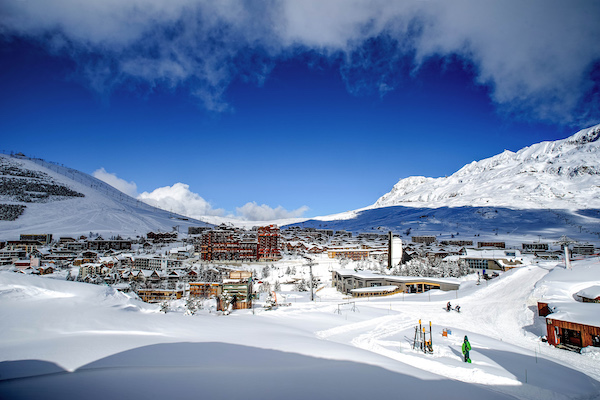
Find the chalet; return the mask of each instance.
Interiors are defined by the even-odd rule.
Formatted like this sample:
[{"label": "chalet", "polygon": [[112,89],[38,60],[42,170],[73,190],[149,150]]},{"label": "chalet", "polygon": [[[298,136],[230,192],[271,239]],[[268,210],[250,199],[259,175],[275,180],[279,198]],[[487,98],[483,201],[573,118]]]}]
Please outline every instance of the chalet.
[{"label": "chalet", "polygon": [[[547,303],[538,302],[538,309],[541,316],[546,316],[547,339],[549,344],[559,347],[577,351],[581,348],[591,346],[596,347],[600,347],[600,327],[597,318],[591,318],[588,316],[597,314],[599,310],[592,310],[592,312],[573,312],[573,310],[565,310],[561,306],[555,313],[556,308]],[[595,304],[579,304],[579,307],[594,308],[599,307]]]},{"label": "chalet", "polygon": [[185,271],[181,270],[171,270],[166,276],[169,281],[174,281],[176,282],[182,279],[187,275]]},{"label": "chalet", "polygon": [[20,269],[16,272],[24,273],[22,274],[28,274],[39,275],[39,271],[37,269],[30,267],[26,267],[28,268]]},{"label": "chalet", "polygon": [[319,254],[323,252],[323,251],[324,250],[317,246],[314,246],[308,250],[309,253],[314,254]]},{"label": "chalet", "polygon": [[49,265],[45,265],[37,268],[39,274],[42,275],[53,274],[54,272],[54,267],[53,267]]}]

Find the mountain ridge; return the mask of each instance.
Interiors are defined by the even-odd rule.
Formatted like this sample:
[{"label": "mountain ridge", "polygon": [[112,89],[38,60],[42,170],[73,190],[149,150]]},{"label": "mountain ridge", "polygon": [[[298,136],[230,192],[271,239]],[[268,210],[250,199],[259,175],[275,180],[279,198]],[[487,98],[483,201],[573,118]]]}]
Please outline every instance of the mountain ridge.
[{"label": "mountain ridge", "polygon": [[437,207],[483,206],[536,209],[550,208],[563,209],[600,208],[600,124],[580,131],[565,139],[538,143],[513,152],[507,150],[495,156],[467,164],[449,177],[431,178],[420,176],[413,176],[399,180],[390,191],[382,196],[372,205],[364,209],[368,209],[392,206]]}]

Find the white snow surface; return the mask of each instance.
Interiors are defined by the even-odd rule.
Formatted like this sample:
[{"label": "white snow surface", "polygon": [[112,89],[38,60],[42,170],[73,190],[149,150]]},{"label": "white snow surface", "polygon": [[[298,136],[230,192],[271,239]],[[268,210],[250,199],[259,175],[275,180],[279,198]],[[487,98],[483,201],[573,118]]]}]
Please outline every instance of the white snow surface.
[{"label": "white snow surface", "polygon": [[493,157],[466,165],[451,176],[436,178],[417,176],[401,179],[390,192],[379,198],[370,208],[376,208],[399,205],[414,207],[439,207],[482,206],[505,207],[519,209],[577,209],[600,208],[600,124],[590,128],[582,130],[570,137],[562,140],[538,143],[522,149],[515,153],[507,150]]},{"label": "white snow surface", "polygon": [[594,326],[600,326],[600,303],[583,303],[577,300],[577,294],[591,288],[590,292],[598,292],[594,288],[600,287],[600,258],[592,258],[587,260],[573,263],[572,269],[556,268],[536,284],[534,295],[542,301],[547,302],[549,307],[553,312],[549,318]]},{"label": "white snow surface", "polygon": [[[235,398],[335,399],[396,398],[400,397],[454,399],[600,399],[600,356],[594,352],[579,354],[557,349],[539,341],[545,329],[544,319],[537,316],[535,304],[544,294],[566,301],[577,291],[585,271],[597,277],[600,264],[596,258],[574,262],[570,272],[551,263],[528,265],[503,273],[500,277],[476,286],[475,276],[465,278],[458,292],[433,291],[421,294],[400,294],[381,298],[349,299],[329,287],[318,291],[315,302],[308,301],[307,293],[278,293],[278,298],[292,303],[267,312],[258,301],[254,310],[237,310],[227,317],[207,307],[192,317],[181,312],[160,313],[157,305],[148,305],[107,287],[6,272],[0,274],[0,398],[22,399],[29,398],[190,398],[230,399]],[[420,319],[428,331],[431,320],[434,352],[428,355],[410,347]],[[471,364],[462,362],[461,343],[467,334],[472,345]],[[461,305],[461,313],[444,311],[447,301]],[[452,331],[448,337],[441,336],[444,329]],[[567,276],[565,285],[559,278]]]},{"label": "white snow surface", "polygon": [[594,285],[596,286],[591,286],[581,290],[577,293],[578,296],[583,297],[590,299],[595,299],[599,297],[600,297],[600,285]]}]

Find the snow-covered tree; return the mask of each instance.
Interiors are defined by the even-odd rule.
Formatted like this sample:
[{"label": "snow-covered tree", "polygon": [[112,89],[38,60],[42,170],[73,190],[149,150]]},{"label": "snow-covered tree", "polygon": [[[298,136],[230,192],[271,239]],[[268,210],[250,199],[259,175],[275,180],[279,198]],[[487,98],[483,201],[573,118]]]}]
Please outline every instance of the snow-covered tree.
[{"label": "snow-covered tree", "polygon": [[262,279],[265,279],[269,277],[270,275],[270,271],[268,266],[264,266],[262,269]]},{"label": "snow-covered tree", "polygon": [[169,304],[168,301],[164,300],[160,305],[160,311],[165,313],[165,314],[169,312],[170,310]]},{"label": "snow-covered tree", "polygon": [[271,286],[269,282],[268,281],[264,281],[261,285],[261,290],[259,291],[267,293],[271,291]]},{"label": "snow-covered tree", "polygon": [[295,290],[300,292],[304,292],[308,291],[308,283],[303,277],[302,280],[296,283],[295,288]]},{"label": "snow-covered tree", "polygon": [[187,298],[186,303],[186,314],[189,315],[195,315],[199,308],[198,304],[198,300],[195,298],[191,296]]}]

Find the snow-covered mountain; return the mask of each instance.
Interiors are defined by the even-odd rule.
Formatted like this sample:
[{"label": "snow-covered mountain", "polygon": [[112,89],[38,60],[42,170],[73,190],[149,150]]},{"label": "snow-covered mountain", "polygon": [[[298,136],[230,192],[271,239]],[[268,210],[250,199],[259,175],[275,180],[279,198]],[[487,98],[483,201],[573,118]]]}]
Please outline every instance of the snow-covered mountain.
[{"label": "snow-covered mountain", "polygon": [[18,239],[20,233],[51,233],[57,236],[87,235],[91,232],[98,233],[106,237],[120,235],[130,237],[145,235],[149,231],[170,231],[178,225],[181,232],[187,232],[187,226],[205,226],[203,222],[156,208],[124,194],[111,186],[89,175],[76,170],[41,160],[22,157],[13,157],[0,154],[0,240],[11,240]]},{"label": "snow-covered mountain", "polygon": [[542,240],[553,241],[564,235],[583,241],[598,243],[600,231],[600,125],[583,130],[564,140],[534,144],[515,153],[508,151],[493,157],[469,164],[450,176],[441,178],[411,177],[399,181],[390,192],[379,198],[375,204],[361,209],[320,217],[294,225],[358,232],[389,231],[408,235],[434,235],[440,239],[498,239],[517,246],[522,241]]},{"label": "snow-covered mountain", "polygon": [[580,131],[567,139],[550,142],[542,142],[522,149],[515,153],[507,150],[502,153],[487,159],[470,163],[449,177],[431,178],[419,176],[410,177],[400,180],[391,191],[378,199],[375,204],[367,208],[377,208],[390,206],[429,207],[433,208],[469,206],[474,207],[503,207],[515,209],[579,209],[600,208],[600,125]]}]

